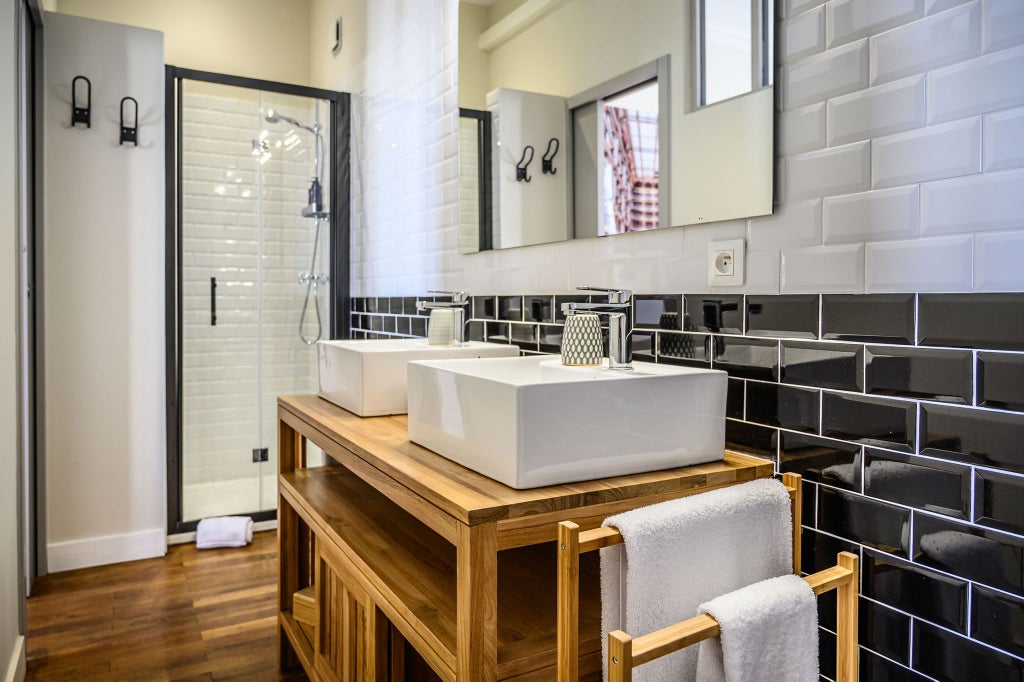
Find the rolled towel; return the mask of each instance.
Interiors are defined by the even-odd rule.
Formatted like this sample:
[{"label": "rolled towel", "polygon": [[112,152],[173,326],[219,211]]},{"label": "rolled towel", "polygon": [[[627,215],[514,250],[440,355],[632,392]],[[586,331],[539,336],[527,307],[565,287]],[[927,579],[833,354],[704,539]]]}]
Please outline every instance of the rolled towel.
[{"label": "rolled towel", "polygon": [[709,613],[719,622],[721,634],[717,637],[702,641],[698,647],[697,682],[816,682],[818,678],[818,632],[816,599],[810,586],[802,579],[794,575],[785,575],[756,583],[716,598],[699,606],[699,613]]},{"label": "rolled towel", "polygon": [[253,534],[253,521],[251,517],[233,516],[202,519],[198,524],[196,534],[196,549],[206,549],[228,547],[242,547],[251,542]]}]

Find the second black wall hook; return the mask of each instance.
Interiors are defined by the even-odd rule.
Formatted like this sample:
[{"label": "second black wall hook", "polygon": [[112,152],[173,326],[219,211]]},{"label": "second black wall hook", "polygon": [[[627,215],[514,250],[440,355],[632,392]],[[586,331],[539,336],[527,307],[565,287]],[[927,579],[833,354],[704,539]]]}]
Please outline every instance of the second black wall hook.
[{"label": "second black wall hook", "polygon": [[[71,128],[80,123],[84,123],[87,128],[91,128],[91,81],[85,76],[79,75],[72,80],[71,89],[71,99],[72,111]],[[86,92],[86,102],[84,107],[78,106],[78,99],[76,95],[77,85],[80,80],[85,82]]]},{"label": "second black wall hook", "polygon": [[[530,182],[532,178],[527,174],[527,170],[534,157],[534,147],[531,145],[525,145],[522,155],[516,167],[516,177],[517,181],[523,181]],[[527,158],[527,152],[529,152],[529,158]]]},{"label": "second black wall hook", "polygon": [[553,160],[559,149],[560,144],[558,139],[553,137],[548,141],[547,149],[542,159],[542,173],[555,175],[556,171],[553,167]]},{"label": "second black wall hook", "polygon": [[[138,146],[137,132],[138,122],[138,102],[132,97],[127,96],[121,99],[120,108],[120,139],[119,144],[123,145],[127,142],[132,144]],[[130,100],[134,105],[134,116],[132,125],[127,124],[125,118],[125,103]]]}]

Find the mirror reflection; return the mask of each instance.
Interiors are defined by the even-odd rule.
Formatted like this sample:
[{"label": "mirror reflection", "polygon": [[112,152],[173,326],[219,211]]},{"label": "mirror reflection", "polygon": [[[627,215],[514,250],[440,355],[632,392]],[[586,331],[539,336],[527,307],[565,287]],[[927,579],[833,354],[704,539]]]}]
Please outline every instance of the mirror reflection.
[{"label": "mirror reflection", "polygon": [[772,213],[772,0],[461,0],[459,4],[460,202],[460,250],[464,253],[724,220]]}]

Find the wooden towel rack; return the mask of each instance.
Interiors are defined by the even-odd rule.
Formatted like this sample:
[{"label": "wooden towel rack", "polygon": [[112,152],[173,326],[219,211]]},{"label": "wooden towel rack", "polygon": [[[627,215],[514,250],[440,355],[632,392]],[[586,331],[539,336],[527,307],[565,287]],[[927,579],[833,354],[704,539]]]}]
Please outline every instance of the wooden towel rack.
[{"label": "wooden towel rack", "polygon": [[[579,557],[583,553],[623,543],[622,534],[615,527],[603,527],[581,532],[577,524],[565,520],[558,525],[558,610],[557,657],[559,682],[578,682]],[[620,630],[608,634],[608,670],[610,682],[630,682],[635,667],[720,634],[719,623],[709,614],[702,614],[634,639]],[[858,557],[847,552],[837,554],[837,565],[803,578],[817,595],[837,589],[837,682],[856,682],[858,673]],[[802,476],[787,472],[781,476],[790,496],[793,525],[793,572],[799,576],[801,559]]]}]

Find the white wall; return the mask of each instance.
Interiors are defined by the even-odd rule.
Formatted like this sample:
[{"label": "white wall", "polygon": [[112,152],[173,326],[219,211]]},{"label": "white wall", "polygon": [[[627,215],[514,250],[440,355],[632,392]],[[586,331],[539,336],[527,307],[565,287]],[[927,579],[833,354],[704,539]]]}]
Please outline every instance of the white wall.
[{"label": "white wall", "polygon": [[[45,172],[44,286],[45,428],[48,567],[50,572],[158,555],[165,552],[164,247],[164,167],[163,38],[158,32],[51,13],[46,15],[44,100]],[[70,82],[78,73],[92,78],[93,123],[91,129],[70,128]],[[139,101],[139,147],[118,146],[118,102],[128,94]]]},{"label": "white wall", "polygon": [[0,341],[0,680],[21,680],[24,675],[24,643],[20,621],[19,559],[21,555],[18,534],[21,519],[18,507],[18,461],[20,453],[18,399],[18,279],[17,148],[16,137],[18,128],[16,110],[18,100],[16,83],[17,59],[16,0],[0,0],[0,136],[0,215]]},{"label": "white wall", "polygon": [[[356,220],[353,235],[353,295],[410,295],[435,284],[479,293],[562,292],[580,284],[625,286],[640,291],[706,291],[705,254],[709,240],[744,237],[748,240],[747,284],[727,291],[778,292],[983,291],[1024,289],[1019,263],[1024,257],[1024,156],[1021,152],[1024,103],[1024,4],[1017,0],[910,0],[898,3],[845,0],[778,0],[779,79],[777,210],[774,216],[469,255],[458,255],[457,181],[448,165],[457,143],[456,126],[446,124],[458,98],[436,100],[456,70],[449,55],[457,47],[455,0],[435,1],[420,26],[441,26],[412,35],[375,75],[399,83],[402,69],[416,70],[431,87],[402,88],[401,110],[417,112],[418,153],[408,149],[401,176],[381,172],[366,178],[362,200],[371,206],[399,194],[412,194],[423,209],[393,221]],[[386,149],[392,129],[366,126],[357,131],[357,142],[370,149]],[[387,237],[389,223],[401,238]],[[380,15],[397,30],[398,20]]]},{"label": "white wall", "polygon": [[305,85],[310,83],[310,45],[326,43],[326,28],[315,34],[319,41],[310,40],[310,0],[143,0],[58,0],[55,8],[62,13],[160,31],[165,35],[166,62],[175,66]]}]

